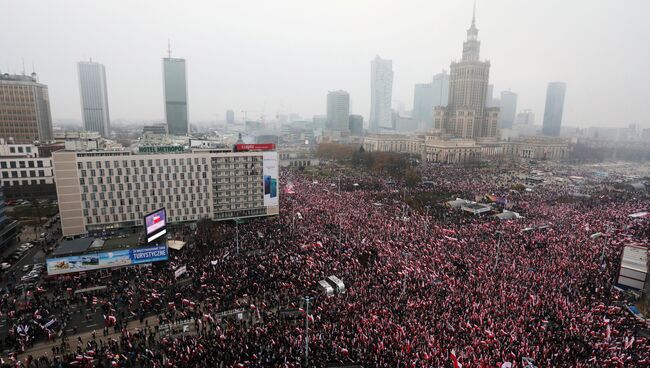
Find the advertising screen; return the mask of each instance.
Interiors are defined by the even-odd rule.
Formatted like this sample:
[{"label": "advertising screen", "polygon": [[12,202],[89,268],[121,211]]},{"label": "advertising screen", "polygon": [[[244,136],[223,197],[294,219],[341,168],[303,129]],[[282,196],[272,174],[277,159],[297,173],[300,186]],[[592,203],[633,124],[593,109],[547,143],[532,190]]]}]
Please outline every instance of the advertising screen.
[{"label": "advertising screen", "polygon": [[164,261],[168,259],[168,249],[166,245],[126,249],[73,256],[46,259],[46,263],[48,275],[56,275],[94,270],[98,269],[119,267],[160,261]]},{"label": "advertising screen", "polygon": [[166,216],[165,209],[163,208],[152,213],[146,216],[145,215],[146,233],[148,235],[150,235],[162,228],[166,226]]},{"label": "advertising screen", "polygon": [[275,149],[275,144],[271,143],[264,143],[260,144],[236,144],[235,147],[235,151],[239,152],[252,151],[271,151]]},{"label": "advertising screen", "polygon": [[264,206],[268,207],[273,206],[278,206],[279,202],[278,189],[279,173],[278,156],[277,152],[263,152],[263,169],[264,191]]},{"label": "advertising screen", "polygon": [[163,208],[150,213],[144,217],[147,240],[148,243],[163,235],[166,233],[166,212],[164,208]]}]

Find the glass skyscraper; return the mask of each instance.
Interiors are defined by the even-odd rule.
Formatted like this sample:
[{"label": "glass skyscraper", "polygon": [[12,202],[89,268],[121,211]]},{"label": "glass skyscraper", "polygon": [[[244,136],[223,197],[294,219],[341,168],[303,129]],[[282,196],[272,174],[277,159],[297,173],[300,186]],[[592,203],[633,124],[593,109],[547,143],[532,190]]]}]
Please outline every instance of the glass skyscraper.
[{"label": "glass skyscraper", "polygon": [[382,128],[392,128],[392,112],[391,108],[393,79],[392,60],[381,59],[378,55],[371,63],[371,109],[369,123],[369,127],[372,132],[377,132]]},{"label": "glass skyscraper", "polygon": [[552,82],[548,84],[543,121],[543,126],[542,131],[544,135],[553,136],[559,136],[561,127],[565,94],[566,88],[566,84],[562,82]]},{"label": "glass skyscraper", "polygon": [[108,105],[106,75],[104,65],[91,61],[89,62],[78,62],[78,71],[81,100],[83,125],[86,131],[91,131],[98,132],[102,137],[110,137],[110,119]]},{"label": "glass skyscraper", "polygon": [[500,107],[500,111],[498,125],[499,128],[511,129],[514,124],[516,114],[517,104],[517,94],[513,92],[509,91],[501,91]]},{"label": "glass skyscraper", "polygon": [[163,67],[164,89],[165,107],[166,119],[169,134],[178,135],[184,135],[189,132],[188,125],[187,94],[187,87],[185,59],[175,58],[163,58]]}]

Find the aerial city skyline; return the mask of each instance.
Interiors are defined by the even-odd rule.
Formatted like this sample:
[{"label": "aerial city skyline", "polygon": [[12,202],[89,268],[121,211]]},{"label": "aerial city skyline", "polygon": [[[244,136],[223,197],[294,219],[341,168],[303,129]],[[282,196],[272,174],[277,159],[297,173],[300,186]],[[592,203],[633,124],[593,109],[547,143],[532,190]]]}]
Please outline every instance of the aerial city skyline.
[{"label": "aerial city skyline", "polygon": [[115,0],[0,0],[0,6],[7,14],[0,23],[0,299],[0,368],[121,367],[286,367],[376,368],[445,367],[541,368],[546,367],[645,367],[650,365],[650,119],[646,106],[650,93],[649,0],[489,0],[245,0],[239,1]]},{"label": "aerial city skyline", "polygon": [[[188,96],[194,101],[188,106],[191,121],[225,120],[225,111],[232,108],[241,119],[240,111],[264,110],[266,100],[266,114],[270,116],[278,113],[297,113],[306,118],[325,113],[322,97],[329,90],[343,89],[351,94],[352,113],[363,115],[368,126],[371,96],[367,92],[370,82],[367,71],[368,61],[377,55],[393,61],[394,81],[392,108],[397,108],[401,102],[411,111],[415,84],[429,82],[434,74],[449,68],[449,58],[454,55],[462,33],[451,31],[467,23],[467,14],[472,8],[469,2],[446,10],[449,20],[444,23],[437,19],[438,13],[431,14],[434,20],[429,27],[415,22],[420,31],[416,37],[412,30],[398,29],[393,36],[401,35],[406,40],[421,39],[428,47],[419,49],[420,61],[408,53],[411,42],[404,44],[404,55],[385,49],[394,42],[391,36],[386,38],[383,46],[373,42],[349,53],[350,57],[341,59],[327,68],[320,68],[320,75],[300,76],[303,85],[296,83],[277,66],[278,58],[267,59],[266,77],[248,81],[248,67],[254,59],[247,57],[249,51],[236,53],[240,65],[219,66],[225,61],[219,60],[213,69],[205,70],[205,64],[215,62],[209,48],[202,48],[203,55],[192,49],[193,44],[186,41],[183,32],[165,31],[156,42],[149,42],[146,47],[128,49],[138,58],[131,63],[142,67],[128,70],[123,58],[116,59],[108,53],[112,45],[99,49],[99,44],[81,43],[75,52],[80,56],[70,58],[67,44],[61,51],[61,58],[45,64],[33,51],[47,50],[48,45],[43,45],[29,52],[21,51],[20,46],[9,42],[9,52],[0,57],[0,71],[20,74],[22,57],[30,67],[33,63],[43,82],[49,85],[54,100],[53,115],[55,120],[71,118],[81,122],[77,85],[70,85],[68,70],[72,63],[88,59],[87,55],[105,65],[109,71],[108,84],[112,92],[109,98],[113,120],[165,120],[165,107],[158,102],[164,98],[159,67],[155,63],[165,54],[167,37],[171,37],[177,55],[188,60]],[[500,28],[503,24],[492,7],[479,1],[477,11],[488,46],[484,54],[495,65],[491,73],[496,97],[508,90],[518,94],[518,110],[531,109],[541,116],[544,109],[546,84],[553,81],[564,81],[569,87],[564,121],[570,126],[625,126],[629,124],[644,124],[643,112],[622,107],[623,115],[604,111],[596,114],[585,100],[601,98],[602,92],[591,87],[592,80],[573,82],[577,75],[581,77],[594,69],[594,65],[587,64],[579,74],[568,75],[565,64],[555,62],[555,53],[539,54],[534,50],[544,48],[549,39],[539,40],[533,32],[539,25],[530,22],[530,13],[520,14],[509,22],[518,26],[517,34]],[[574,31],[563,37],[568,40],[581,40],[577,47],[564,51],[562,40],[556,44],[557,53],[571,59],[573,53],[590,51],[595,41]],[[615,106],[629,103],[632,107],[645,86],[640,82],[646,77],[644,73],[638,81],[631,81],[632,93],[630,89],[617,88],[624,95],[630,93],[629,98],[611,101]],[[499,55],[502,45],[518,43],[521,55]],[[609,31],[634,37],[642,32],[625,30],[635,24],[633,18],[629,24]],[[639,59],[628,53],[618,67],[628,69]],[[126,103],[138,91],[141,109],[134,109]],[[604,79],[626,78],[606,71],[615,64],[605,62]],[[268,79],[281,76],[289,83],[279,83],[271,90]],[[592,27],[600,16],[597,12],[584,26]],[[517,4],[508,4],[512,12],[523,11]],[[404,4],[404,11],[424,4]],[[527,62],[533,72],[523,73],[522,68]],[[607,47],[610,41],[601,38],[601,47]],[[596,39],[601,29],[590,29]],[[125,82],[134,82],[124,94]],[[529,28],[518,25],[528,19]],[[347,11],[354,12],[361,10],[351,6]],[[372,45],[376,46],[361,55],[362,51]],[[207,82],[216,88],[206,90]],[[331,79],[334,71],[341,77]],[[329,82],[323,83],[321,75],[326,77]],[[313,60],[317,66],[322,58]],[[229,32],[239,32],[237,26]],[[354,78],[347,77],[354,70]],[[164,9],[151,9],[155,13]],[[101,43],[106,38],[96,38]],[[288,86],[296,93],[289,93]],[[90,19],[96,15],[90,11]],[[533,5],[531,12],[538,9]]]}]

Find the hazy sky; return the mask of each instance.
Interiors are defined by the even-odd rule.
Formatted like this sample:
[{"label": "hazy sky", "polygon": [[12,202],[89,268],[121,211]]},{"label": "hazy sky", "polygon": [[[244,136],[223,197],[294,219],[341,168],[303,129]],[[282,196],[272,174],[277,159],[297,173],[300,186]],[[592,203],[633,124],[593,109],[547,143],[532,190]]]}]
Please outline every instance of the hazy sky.
[{"label": "hazy sky", "polygon": [[[376,55],[393,60],[394,77],[393,100],[403,102],[408,111],[413,107],[413,84],[426,82],[461,56],[462,42],[471,20],[472,0],[329,0],[143,1],[0,0],[3,15],[0,25],[0,71],[20,72],[22,56],[29,73],[33,62],[42,82],[49,85],[53,118],[81,119],[76,62],[90,58],[106,65],[111,119],[160,119],[164,116],[161,59],[166,53],[168,36],[172,41],[172,56],[187,58],[190,120],[224,119],[226,109],[254,111],[248,117],[258,117],[265,105],[265,115],[274,116],[278,112],[295,112],[307,117],[325,112],[327,90],[346,89],[351,95],[351,110],[368,118],[370,107],[370,60]],[[650,127],[650,21],[650,0],[478,0],[477,15],[482,58],[492,60],[490,80],[497,92],[509,89],[519,94],[518,110],[533,108],[541,124],[547,82],[562,81],[568,83],[563,125],[595,126],[637,124]]]}]

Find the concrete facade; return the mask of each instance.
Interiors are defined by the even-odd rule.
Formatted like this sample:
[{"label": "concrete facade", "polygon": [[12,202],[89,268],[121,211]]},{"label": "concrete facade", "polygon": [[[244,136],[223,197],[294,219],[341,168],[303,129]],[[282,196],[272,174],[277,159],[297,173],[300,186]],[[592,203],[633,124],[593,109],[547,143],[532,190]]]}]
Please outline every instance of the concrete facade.
[{"label": "concrete facade", "polygon": [[36,74],[32,72],[32,76],[0,74],[0,138],[17,143],[32,143],[36,141],[45,142],[53,139],[52,122],[48,89],[46,85],[39,83]]},{"label": "concrete facade", "polygon": [[144,215],[162,207],[166,208],[169,223],[190,222],[205,219],[222,220],[278,214],[279,206],[265,207],[264,203],[263,152],[221,152],[213,150],[193,150],[181,153],[135,154],[129,151],[58,151],[53,154],[53,160],[62,225],[63,236],[117,228],[141,226]]}]

